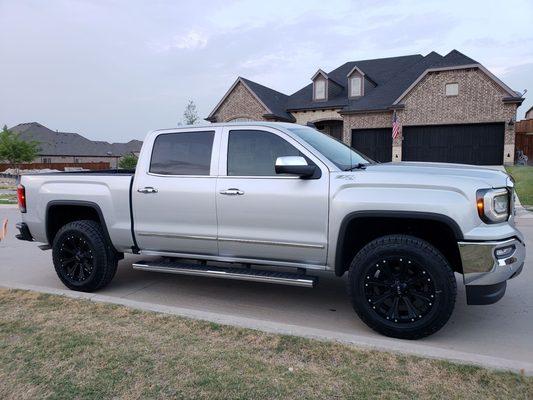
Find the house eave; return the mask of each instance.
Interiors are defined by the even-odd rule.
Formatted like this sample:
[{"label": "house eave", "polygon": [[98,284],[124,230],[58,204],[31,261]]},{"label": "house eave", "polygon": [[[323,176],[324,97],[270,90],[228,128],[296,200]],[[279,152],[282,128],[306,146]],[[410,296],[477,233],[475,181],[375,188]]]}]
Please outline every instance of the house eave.
[{"label": "house eave", "polygon": [[296,121],[296,120],[292,115],[291,118],[281,116],[273,114],[263,114],[263,118],[264,118],[268,120],[277,120],[283,122],[288,122],[292,123]]},{"label": "house eave", "polygon": [[502,99],[503,102],[507,104],[516,104],[521,105],[525,99],[522,97],[513,97],[509,96],[511,97],[506,97]]},{"label": "house eave", "polygon": [[357,114],[380,113],[393,111],[395,109],[400,109],[404,107],[401,107],[395,108],[389,107],[385,108],[376,109],[356,110],[344,110],[338,112],[342,115]]}]

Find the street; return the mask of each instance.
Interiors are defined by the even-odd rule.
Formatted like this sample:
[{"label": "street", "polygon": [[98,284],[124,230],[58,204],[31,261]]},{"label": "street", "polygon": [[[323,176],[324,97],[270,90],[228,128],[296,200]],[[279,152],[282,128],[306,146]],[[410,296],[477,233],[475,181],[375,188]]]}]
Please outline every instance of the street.
[{"label": "street", "polygon": [[[433,336],[414,342],[387,338],[374,333],[361,322],[351,308],[346,294],[344,279],[321,273],[318,288],[311,289],[258,283],[152,273],[132,270],[131,265],[140,256],[128,256],[120,262],[117,274],[110,285],[96,294],[79,295],[94,300],[107,301],[247,327],[317,338],[338,340],[355,344],[440,358],[447,358],[499,368],[522,370],[533,376],[533,258],[530,253],[533,246],[533,217],[518,218],[518,225],[526,237],[526,245],[529,252],[523,272],[519,277],[508,282],[507,293],[499,303],[486,306],[466,306],[464,288],[458,276],[458,296],[454,313],[446,326]],[[51,260],[51,251],[41,251],[35,243],[18,241],[13,237],[17,232],[14,225],[20,218],[16,207],[0,206],[0,219],[9,218],[8,236],[0,245],[0,286],[23,288],[35,288],[41,291],[68,291],[57,278]]]}]

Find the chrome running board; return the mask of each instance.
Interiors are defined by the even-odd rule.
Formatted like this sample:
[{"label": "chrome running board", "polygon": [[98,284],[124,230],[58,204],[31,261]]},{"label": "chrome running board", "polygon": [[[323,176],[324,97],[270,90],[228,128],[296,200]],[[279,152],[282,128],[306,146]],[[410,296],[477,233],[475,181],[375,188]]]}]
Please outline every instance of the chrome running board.
[{"label": "chrome running board", "polygon": [[314,287],[318,281],[318,277],[297,273],[249,269],[251,268],[221,267],[211,266],[199,264],[189,264],[170,259],[142,261],[133,263],[133,268],[137,270],[187,275],[201,276],[228,279],[259,282],[297,286],[304,287]]}]

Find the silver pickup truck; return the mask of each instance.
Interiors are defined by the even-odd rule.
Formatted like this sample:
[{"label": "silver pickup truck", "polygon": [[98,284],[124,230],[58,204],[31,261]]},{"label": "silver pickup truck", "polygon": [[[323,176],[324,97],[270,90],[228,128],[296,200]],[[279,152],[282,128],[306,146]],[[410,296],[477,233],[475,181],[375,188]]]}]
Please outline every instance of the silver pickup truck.
[{"label": "silver pickup truck", "polygon": [[254,123],[250,122],[187,127],[152,131],[145,139],[136,170],[23,175],[18,191],[22,219],[18,239],[45,243],[41,248],[52,248],[54,267],[61,281],[71,290],[94,291],[110,283],[125,252],[156,257],[135,261],[132,268],[167,273],[196,275],[312,287],[318,282],[317,271],[325,271],[345,278],[352,306],[363,322],[382,334],[398,338],[417,339],[434,333],[446,323],[454,308],[457,290],[454,272],[463,276],[468,304],[491,304],[503,297],[507,280],[520,274],[526,253],[523,237],[514,225],[513,180],[503,172],[462,165],[430,163],[392,163],[378,164],[340,142],[309,127],[282,123]]}]

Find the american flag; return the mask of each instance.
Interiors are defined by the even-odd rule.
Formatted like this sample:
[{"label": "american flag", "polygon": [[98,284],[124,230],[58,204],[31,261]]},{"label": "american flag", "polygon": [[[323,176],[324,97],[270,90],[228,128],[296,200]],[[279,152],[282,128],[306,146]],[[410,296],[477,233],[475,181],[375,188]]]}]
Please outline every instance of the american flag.
[{"label": "american flag", "polygon": [[401,133],[402,129],[401,123],[399,121],[397,117],[396,111],[395,110],[393,114],[392,125],[392,138],[393,140],[397,138]]}]

